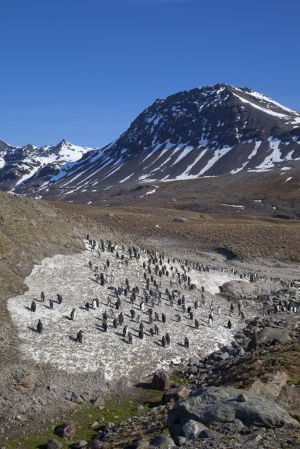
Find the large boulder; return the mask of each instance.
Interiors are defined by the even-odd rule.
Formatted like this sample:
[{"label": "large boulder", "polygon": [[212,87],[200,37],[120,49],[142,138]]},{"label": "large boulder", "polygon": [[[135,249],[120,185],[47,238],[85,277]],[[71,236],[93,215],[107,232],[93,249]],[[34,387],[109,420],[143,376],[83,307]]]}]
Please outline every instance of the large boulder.
[{"label": "large boulder", "polygon": [[274,327],[268,326],[263,329],[256,337],[256,343],[259,345],[267,345],[277,343],[283,344],[284,345],[290,342],[291,340],[287,329],[283,328]]},{"label": "large boulder", "polygon": [[154,373],[152,378],[151,387],[156,390],[164,391],[169,389],[170,387],[170,380],[168,375],[165,371],[161,370]]},{"label": "large boulder", "polygon": [[244,297],[246,298],[253,297],[258,294],[257,293],[257,286],[256,284],[241,280],[232,280],[234,281],[225,282],[220,288],[221,293],[222,293],[232,298],[237,298]]},{"label": "large boulder", "polygon": [[76,427],[74,422],[72,421],[68,421],[64,423],[55,427],[54,432],[57,435],[64,438],[68,438],[69,439],[74,438],[76,431]]},{"label": "large boulder", "polygon": [[[232,423],[238,420],[247,426],[278,427],[286,425],[298,427],[299,423],[289,415],[287,411],[272,401],[251,392],[239,389],[219,387],[210,387],[204,390],[197,391],[185,401],[179,402],[169,411],[168,418],[169,431],[173,437],[184,436],[183,427],[190,419],[202,423],[208,427],[216,425],[222,425],[228,423]],[[245,402],[240,400],[242,394],[245,398]]]}]

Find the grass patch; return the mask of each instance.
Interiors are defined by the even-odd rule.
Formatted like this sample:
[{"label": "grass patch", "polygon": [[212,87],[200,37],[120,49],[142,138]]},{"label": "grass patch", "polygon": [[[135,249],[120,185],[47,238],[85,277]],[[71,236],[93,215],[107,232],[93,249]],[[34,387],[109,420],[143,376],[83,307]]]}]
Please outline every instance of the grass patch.
[{"label": "grass patch", "polygon": [[[127,398],[123,399],[114,398],[106,402],[103,409],[96,408],[92,405],[78,408],[75,412],[66,415],[39,433],[12,440],[7,440],[0,443],[7,449],[16,449],[21,447],[23,449],[42,449],[47,448],[48,441],[54,438],[61,442],[64,449],[69,447],[71,441],[67,441],[55,435],[53,431],[54,427],[68,419],[75,421],[77,432],[74,441],[84,440],[88,441],[96,436],[98,430],[102,430],[108,423],[118,424],[131,417],[144,414],[161,403],[163,393],[160,391],[145,389],[138,393],[137,397],[130,399]],[[97,421],[100,424],[91,430],[91,425]],[[140,409],[141,404],[144,408]]]}]

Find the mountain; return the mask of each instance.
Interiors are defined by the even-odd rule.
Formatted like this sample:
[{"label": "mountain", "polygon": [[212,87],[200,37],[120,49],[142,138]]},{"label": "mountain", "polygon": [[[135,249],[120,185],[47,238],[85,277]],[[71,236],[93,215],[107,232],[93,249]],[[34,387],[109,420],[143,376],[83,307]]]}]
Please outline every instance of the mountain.
[{"label": "mountain", "polygon": [[[163,100],[158,99],[135,119],[127,131],[114,142],[103,149],[87,151],[80,160],[58,166],[57,162],[45,165],[46,177],[36,165],[18,181],[14,191],[65,200],[76,200],[80,198],[99,195],[117,185],[122,186],[137,183],[195,179],[209,176],[232,175],[242,172],[261,172],[277,168],[286,170],[297,165],[300,158],[300,113],[290,110],[269,98],[248,88],[239,88],[224,84],[216,85],[180,92]],[[42,151],[25,147],[22,152],[30,151],[35,154],[38,162]],[[7,176],[2,169],[0,181],[3,188]],[[35,177],[27,178],[33,172]]]},{"label": "mountain", "polygon": [[58,179],[65,170],[69,170],[75,162],[82,158],[83,155],[92,150],[91,148],[82,147],[74,145],[64,139],[55,146],[44,146],[39,148],[33,145],[27,145],[23,147],[15,147],[0,140],[0,186],[2,191],[21,191],[25,185],[29,185],[33,188],[38,188],[44,184],[52,181]]}]

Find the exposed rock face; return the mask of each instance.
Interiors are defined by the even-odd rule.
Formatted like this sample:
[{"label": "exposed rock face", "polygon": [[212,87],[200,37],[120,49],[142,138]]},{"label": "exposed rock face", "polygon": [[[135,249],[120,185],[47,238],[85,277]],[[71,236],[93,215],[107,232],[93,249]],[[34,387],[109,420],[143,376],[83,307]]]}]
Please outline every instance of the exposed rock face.
[{"label": "exposed rock face", "polygon": [[[201,423],[209,427],[218,424],[232,423],[237,420],[248,426],[277,427],[287,425],[299,427],[299,423],[288,414],[288,412],[274,402],[267,399],[261,396],[241,390],[231,388],[217,387],[210,387],[197,393],[185,401],[178,403],[169,411],[168,422],[170,431],[173,437],[184,435],[184,425],[191,419]],[[248,399],[244,401],[239,401],[240,395],[244,395]]]}]

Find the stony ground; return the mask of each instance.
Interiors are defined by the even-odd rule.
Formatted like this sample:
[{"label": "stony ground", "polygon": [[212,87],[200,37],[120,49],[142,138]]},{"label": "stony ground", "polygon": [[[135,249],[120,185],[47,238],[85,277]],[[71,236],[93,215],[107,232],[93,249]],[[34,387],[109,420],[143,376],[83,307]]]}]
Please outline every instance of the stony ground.
[{"label": "stony ground", "polygon": [[[75,292],[72,296],[67,293],[66,271],[60,275],[57,267],[47,268],[48,261],[64,260],[65,269],[69,274],[73,267],[67,269],[68,254],[77,251],[79,273],[77,277],[83,280],[87,292],[96,289],[100,296],[101,288],[87,278],[92,274],[85,265],[90,258],[100,266],[100,262],[88,253],[78,255],[78,251],[82,251],[82,236],[88,231],[97,238],[101,236],[122,242],[137,241],[147,247],[155,247],[171,255],[195,261],[201,261],[224,267],[233,267],[291,280],[299,277],[299,267],[294,261],[299,260],[299,223],[295,221],[206,215],[188,212],[156,209],[113,209],[62,204],[58,205],[0,194],[0,279],[1,283],[0,300],[1,327],[0,332],[0,368],[1,372],[0,393],[0,438],[34,432],[49,423],[50,419],[77,405],[70,401],[73,392],[77,392],[86,401],[84,406],[98,394],[111,395],[117,391],[111,388],[111,382],[104,379],[104,371],[84,371],[86,365],[81,360],[79,372],[69,373],[57,365],[65,365],[64,357],[56,363],[35,363],[34,359],[39,350],[36,344],[50,333],[45,325],[45,335],[40,336],[27,327],[36,325],[39,313],[45,313],[49,320],[53,311],[54,327],[63,332],[44,343],[51,356],[53,343],[81,351],[84,347],[84,358],[89,351],[97,352],[99,347],[95,343],[107,337],[101,330],[95,330],[101,322],[97,318],[105,307],[104,301],[100,303],[100,310],[87,313],[78,307],[85,305],[85,299]],[[192,356],[194,350],[204,351],[207,347],[214,349],[214,343],[207,342],[203,347],[203,336],[212,336],[216,339],[217,330],[224,332],[222,338],[232,338],[223,325],[226,320],[216,317],[217,324],[211,330],[206,326],[207,308],[199,309],[200,327],[198,332],[188,327],[189,321],[185,318],[186,330],[202,341],[193,342],[188,352],[175,343],[183,341],[183,335],[173,334],[170,348],[163,349],[146,335],[144,342],[134,337],[133,350],[141,351],[144,357],[149,345],[154,354],[161,354],[171,360],[179,354]],[[32,299],[31,294],[23,294],[27,287],[23,282],[25,278],[29,279],[42,268],[49,270],[56,280],[39,276],[48,285],[44,289],[48,298],[62,292],[64,298],[63,304],[51,311],[38,302],[35,316],[25,308],[29,306]],[[86,329],[84,343],[81,349],[68,337],[74,337],[80,327],[63,316],[69,316],[73,301],[77,311],[77,318],[82,317],[82,328]],[[128,350],[127,344],[110,328],[110,344],[118,346],[118,357]],[[231,251],[238,258],[229,260],[217,253],[219,248]],[[118,383],[117,388],[131,388],[124,376]],[[7,307],[7,297],[15,304],[13,316]],[[187,223],[176,222],[174,217],[178,214],[188,219]],[[33,297],[38,297],[42,286],[35,285]],[[233,331],[238,330],[240,323],[233,317]],[[133,271],[132,282],[143,282],[136,277]],[[19,308],[15,300],[17,294],[22,303]],[[140,371],[149,371],[146,361]],[[20,314],[19,326],[15,322],[16,314]],[[228,311],[228,305],[225,301],[222,311]],[[140,373],[131,371],[138,381]],[[246,310],[249,317],[252,313],[250,305]],[[131,326],[136,329],[139,324],[132,322]],[[54,254],[67,254],[67,256],[55,256],[52,260]],[[98,366],[103,367],[102,361],[97,360]]]},{"label": "stony ground", "polygon": [[[199,331],[195,329],[194,322],[177,306],[171,307],[164,294],[161,302],[154,310],[167,316],[167,323],[157,322],[161,334],[152,338],[149,333],[150,324],[146,306],[143,312],[139,306],[145,286],[143,263],[147,258],[145,253],[139,262],[135,260],[129,261],[128,268],[122,263],[118,269],[118,261],[113,254],[107,252],[99,254],[88,250],[80,254],[66,256],[60,255],[44,259],[41,265],[36,265],[25,281],[28,287],[27,292],[23,295],[12,298],[8,301],[8,307],[12,318],[18,330],[21,351],[24,358],[33,360],[38,363],[49,364],[59,369],[72,373],[95,372],[105,380],[114,381],[125,375],[129,378],[148,374],[160,367],[168,367],[172,361],[176,363],[193,355],[206,354],[216,349],[221,345],[229,344],[234,334],[243,324],[236,314],[231,316],[229,312],[229,303],[223,297],[215,296],[222,284],[239,276],[224,272],[201,272],[193,270],[189,273],[193,282],[197,285],[197,290],[192,291],[176,283],[170,287],[170,278],[156,276],[157,281],[162,283],[161,289],[164,293],[166,287],[180,290],[185,296],[187,305],[193,306],[195,299],[201,299],[201,286],[205,289],[205,305],[194,311],[194,317],[200,321]],[[108,298],[115,302],[111,289],[114,286],[125,286],[126,276],[131,284],[139,286],[140,293],[133,307],[128,298],[123,297],[120,311],[108,305]],[[107,258],[111,261],[107,275],[114,273],[114,280],[106,283],[104,287],[95,281],[95,272],[88,267],[89,260],[102,271]],[[122,336],[123,325],[116,329],[112,328],[112,320],[122,310],[125,321],[133,335],[133,345],[129,345]],[[145,325],[145,335],[143,340],[138,338],[139,322],[130,318],[130,308],[135,308],[136,314]],[[215,313],[213,326],[208,326],[209,305],[212,300],[221,310],[220,316]],[[102,328],[102,313],[106,310],[113,315],[109,320],[109,330],[105,333]],[[57,292],[62,295],[64,302],[60,305],[55,302],[53,310],[49,309],[49,298],[56,299]],[[84,307],[86,302],[92,303],[93,298],[99,298],[100,306],[87,312]],[[161,346],[161,336],[167,332],[171,335],[171,343],[166,349]],[[41,335],[34,331],[39,318],[45,327]],[[74,342],[77,332],[83,330],[83,344]],[[29,310],[32,300],[37,301],[37,311],[34,313]],[[183,340],[186,335],[191,344],[188,350],[183,347]],[[246,306],[245,312],[248,317],[255,313],[252,307]],[[39,299],[41,290],[45,291],[46,299],[44,304]],[[74,322],[69,319],[72,308],[76,308]],[[229,317],[233,325],[231,331],[226,327]],[[175,316],[178,312],[183,317],[178,324]],[[181,270],[178,261],[173,267]]]}]

